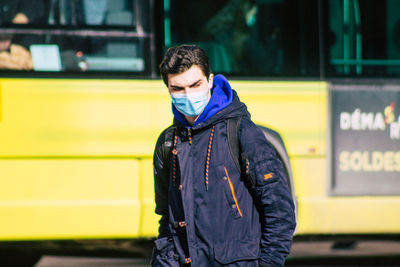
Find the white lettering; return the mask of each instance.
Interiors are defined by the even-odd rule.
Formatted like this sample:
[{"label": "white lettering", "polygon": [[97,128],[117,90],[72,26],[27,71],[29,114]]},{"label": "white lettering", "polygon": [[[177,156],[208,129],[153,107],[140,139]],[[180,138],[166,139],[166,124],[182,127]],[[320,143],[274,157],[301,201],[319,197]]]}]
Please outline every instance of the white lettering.
[{"label": "white lettering", "polygon": [[400,123],[396,122],[394,122],[390,124],[390,138],[393,139],[400,139]]},{"label": "white lettering", "polygon": [[340,115],[340,127],[342,130],[346,130],[350,129],[351,125],[351,122],[350,117],[351,119],[350,113],[346,112],[342,112]]},{"label": "white lettering", "polygon": [[363,130],[367,129],[372,130],[373,128],[373,123],[374,115],[371,111],[370,113],[362,113],[361,116],[361,129]]},{"label": "white lettering", "polygon": [[351,171],[357,172],[361,171],[368,172],[400,172],[400,151],[375,151],[371,152],[365,151],[342,151],[339,155],[339,169],[344,172]]},{"label": "white lettering", "polygon": [[394,157],[395,165],[395,170],[399,172],[400,172],[400,151],[398,152],[396,152]]},{"label": "white lettering", "polygon": [[339,160],[340,164],[339,167],[341,171],[348,171],[350,170],[350,166],[348,160],[349,162],[349,157],[350,153],[347,151],[342,151],[339,156]]},{"label": "white lettering", "polygon": [[384,118],[382,114],[383,113],[377,113],[375,117],[373,128],[376,130],[380,129],[381,130],[385,130],[385,125]]},{"label": "white lettering", "polygon": [[360,152],[358,151],[356,151],[352,153],[350,157],[350,163],[352,170],[357,172],[361,170],[363,162],[362,160],[362,156]]},{"label": "white lettering", "polygon": [[340,113],[340,129],[343,130],[350,130],[348,129],[355,130],[385,130],[386,126],[383,114],[379,112],[375,114],[371,112],[367,113],[363,112],[359,109],[355,109],[352,113],[344,112]]},{"label": "white lettering", "polygon": [[388,151],[384,153],[384,170],[387,171],[393,171],[394,169],[394,152],[392,151]]},{"label": "white lettering", "polygon": [[357,109],[352,113],[351,118],[352,129],[355,130],[360,130],[360,119],[361,113],[360,109]]},{"label": "white lettering", "polygon": [[382,170],[383,166],[383,153],[378,151],[374,151],[372,154],[372,163],[373,169],[374,171],[378,171]]},{"label": "white lettering", "polygon": [[372,171],[372,165],[370,164],[369,153],[370,152],[363,152],[363,156],[364,168],[363,167],[364,171]]}]

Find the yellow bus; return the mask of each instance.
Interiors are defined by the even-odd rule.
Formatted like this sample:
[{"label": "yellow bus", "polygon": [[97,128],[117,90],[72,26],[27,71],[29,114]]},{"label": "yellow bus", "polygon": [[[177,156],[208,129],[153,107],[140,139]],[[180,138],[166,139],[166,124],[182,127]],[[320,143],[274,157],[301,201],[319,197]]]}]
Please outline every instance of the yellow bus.
[{"label": "yellow bus", "polygon": [[28,8],[26,1],[11,1],[0,8],[0,141],[0,248],[28,242],[103,241],[152,239],[157,235],[158,219],[154,212],[152,157],[155,142],[160,132],[172,122],[171,104],[168,93],[159,76],[157,65],[167,47],[185,43],[195,43],[205,49],[209,56],[214,73],[226,75],[242,101],[246,103],[254,121],[279,133],[286,147],[287,158],[281,142],[275,144],[284,161],[290,186],[296,202],[298,225],[295,236],[380,235],[398,235],[400,231],[400,84],[400,28],[399,1],[319,0],[94,0],[37,0],[34,7]]}]

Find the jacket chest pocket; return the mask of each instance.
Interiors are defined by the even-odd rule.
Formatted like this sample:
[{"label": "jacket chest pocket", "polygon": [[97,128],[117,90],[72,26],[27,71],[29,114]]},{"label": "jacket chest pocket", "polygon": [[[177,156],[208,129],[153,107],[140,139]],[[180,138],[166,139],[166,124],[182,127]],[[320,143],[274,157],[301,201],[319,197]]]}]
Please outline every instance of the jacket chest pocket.
[{"label": "jacket chest pocket", "polygon": [[234,218],[239,218],[243,217],[243,215],[234,185],[231,177],[227,167],[223,165],[221,165],[217,167],[219,180],[221,178],[221,182],[225,196],[227,201],[228,207],[231,211]]}]

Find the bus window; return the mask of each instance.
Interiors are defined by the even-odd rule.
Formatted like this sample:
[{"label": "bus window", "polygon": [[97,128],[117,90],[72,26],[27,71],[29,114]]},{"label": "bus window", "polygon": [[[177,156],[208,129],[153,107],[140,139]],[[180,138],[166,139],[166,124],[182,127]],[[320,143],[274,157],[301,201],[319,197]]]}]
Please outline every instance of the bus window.
[{"label": "bus window", "polygon": [[[13,36],[12,34],[5,32],[0,32],[0,69],[29,70],[33,68],[33,64],[31,56],[29,52],[29,45],[32,43],[37,43],[42,42],[42,38],[33,35],[27,36]],[[14,25],[39,25],[45,23],[45,6],[43,0],[33,1],[22,0],[16,1],[0,0],[0,24],[1,28]]]},{"label": "bus window", "polygon": [[[100,36],[88,36],[84,37],[78,36],[52,36],[49,43],[53,44],[57,44],[60,50],[60,56],[63,63],[63,71],[71,71],[92,72],[101,71],[144,72],[146,68],[144,56],[146,41],[138,38],[120,37],[112,37],[104,38]],[[43,45],[44,49],[47,46]],[[34,62],[34,64],[41,62]]]},{"label": "bus window", "polygon": [[6,0],[0,0],[0,25],[20,24],[24,24],[43,25],[46,20],[46,0],[28,1],[30,0],[12,0],[14,1]]},{"label": "bus window", "polygon": [[[152,32],[149,26],[152,18],[149,1],[143,0],[70,0],[44,0],[38,1],[38,8],[31,8],[29,13],[25,12],[28,18],[22,23],[17,23],[14,17],[18,17],[25,10],[21,8],[26,0],[17,1],[0,1],[3,10],[9,10],[7,19],[1,19],[0,38],[0,70],[50,71],[80,73],[97,72],[117,72],[136,73],[142,75],[154,73],[155,67],[151,65]],[[12,2],[16,4],[11,7],[6,6],[6,2]]]},{"label": "bus window", "polygon": [[400,2],[395,0],[378,1],[338,0],[331,0],[328,6],[328,32],[327,36],[328,64],[328,76],[347,76],[386,77],[395,76],[400,73],[400,14],[397,12],[400,7]]},{"label": "bus window", "polygon": [[74,0],[69,1],[63,0],[50,0],[48,22],[51,25],[77,25],[96,26],[101,25],[128,26],[137,26],[142,24],[138,21],[140,13],[140,8],[136,5],[141,1],[115,0],[82,0],[78,1]]},{"label": "bus window", "polygon": [[318,8],[317,1],[296,1],[274,0],[209,0],[203,1],[166,0],[164,4],[165,20],[164,28],[165,36],[165,47],[186,43],[195,43],[204,48],[210,57],[213,71],[238,76],[319,76],[318,35]]}]

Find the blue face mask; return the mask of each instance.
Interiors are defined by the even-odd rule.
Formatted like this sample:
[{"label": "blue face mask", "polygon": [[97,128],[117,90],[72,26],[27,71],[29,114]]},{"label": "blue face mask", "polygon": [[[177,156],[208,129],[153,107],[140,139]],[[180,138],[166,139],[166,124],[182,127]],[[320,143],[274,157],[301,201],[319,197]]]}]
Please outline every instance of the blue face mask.
[{"label": "blue face mask", "polygon": [[199,115],[204,110],[207,105],[209,100],[207,96],[208,92],[208,90],[204,90],[206,91],[194,92],[186,94],[175,93],[171,93],[172,101],[173,104],[178,111],[185,115],[189,117],[195,117]]}]

